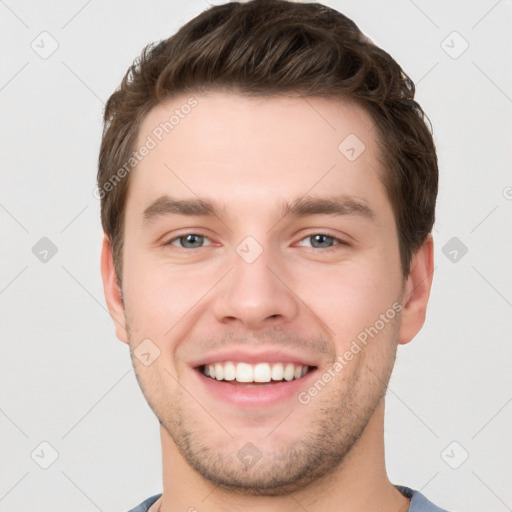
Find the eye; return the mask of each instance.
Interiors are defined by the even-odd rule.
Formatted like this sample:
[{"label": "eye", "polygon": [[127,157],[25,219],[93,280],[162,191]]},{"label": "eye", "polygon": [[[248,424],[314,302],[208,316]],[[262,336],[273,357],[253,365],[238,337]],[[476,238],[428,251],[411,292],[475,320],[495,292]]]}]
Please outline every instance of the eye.
[{"label": "eye", "polygon": [[199,248],[205,245],[210,245],[211,241],[207,237],[193,233],[180,236],[171,240],[164,245],[172,245],[187,249]]},{"label": "eye", "polygon": [[[343,241],[329,235],[318,233],[319,234],[310,235],[302,239],[299,243],[299,245],[312,247],[314,248],[327,249],[331,248],[336,245],[347,245]],[[306,241],[309,241],[309,245],[303,243]]]}]

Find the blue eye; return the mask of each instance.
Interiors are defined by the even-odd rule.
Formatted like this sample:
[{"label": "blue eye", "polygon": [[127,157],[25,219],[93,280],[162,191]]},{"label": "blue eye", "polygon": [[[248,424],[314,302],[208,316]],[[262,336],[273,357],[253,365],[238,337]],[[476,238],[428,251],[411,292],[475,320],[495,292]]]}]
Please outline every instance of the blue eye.
[{"label": "blue eye", "polygon": [[301,240],[300,245],[304,245],[301,243],[309,239],[311,245],[306,245],[314,248],[327,249],[331,248],[335,245],[340,245],[338,244],[343,243],[334,237],[327,235],[319,233],[319,234],[310,235]]},{"label": "blue eye", "polygon": [[187,249],[192,249],[202,247],[204,244],[205,240],[209,240],[207,238],[201,235],[193,234],[188,234],[176,238],[170,241],[168,245],[177,245],[180,247]]},{"label": "blue eye", "polygon": [[318,234],[308,237],[311,241],[312,246],[316,248],[326,248],[330,247],[334,245],[336,241],[335,241],[334,237],[322,234]]},{"label": "blue eye", "polygon": [[[306,237],[301,240],[297,245],[319,249],[325,249],[327,250],[339,245],[347,245],[342,241],[332,236],[321,233],[317,233]],[[196,249],[213,244],[206,236],[190,233],[174,238],[164,245],[170,245],[185,249]]]}]

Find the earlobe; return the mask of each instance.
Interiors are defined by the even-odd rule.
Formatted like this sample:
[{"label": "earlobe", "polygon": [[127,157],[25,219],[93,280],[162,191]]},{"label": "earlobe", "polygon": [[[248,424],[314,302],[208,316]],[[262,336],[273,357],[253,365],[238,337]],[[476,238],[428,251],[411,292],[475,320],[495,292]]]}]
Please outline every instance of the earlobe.
[{"label": "earlobe", "polygon": [[101,272],[106,302],[111,316],[114,321],[116,330],[116,335],[121,342],[128,343],[128,338],[126,326],[126,319],[121,290],[118,283],[113,261],[112,247],[110,241],[105,234],[103,241],[101,257]]},{"label": "earlobe", "polygon": [[404,286],[403,305],[399,338],[399,343],[404,344],[410,342],[419,331],[423,325],[425,320],[427,306],[432,283],[434,266],[433,255],[433,240],[430,234],[414,256],[412,260],[408,277]]}]

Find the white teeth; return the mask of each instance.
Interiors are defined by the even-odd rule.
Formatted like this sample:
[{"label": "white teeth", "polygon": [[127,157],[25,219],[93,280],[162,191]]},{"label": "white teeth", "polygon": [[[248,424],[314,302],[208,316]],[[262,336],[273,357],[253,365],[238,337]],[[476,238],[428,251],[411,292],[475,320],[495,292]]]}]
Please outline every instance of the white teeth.
[{"label": "white teeth", "polygon": [[289,363],[288,363],[285,368],[284,371],[284,379],[287,381],[291,381],[294,377],[295,370],[295,366],[293,364]]},{"label": "white teeth", "polygon": [[215,378],[218,380],[223,380],[224,374],[224,366],[220,363],[216,363],[215,366]]},{"label": "white teeth", "polygon": [[241,382],[247,383],[248,382],[253,382],[253,369],[251,365],[246,363],[238,363],[236,367],[236,381]]},{"label": "white teeth", "polygon": [[231,362],[227,362],[224,366],[224,380],[229,381],[235,380],[236,376],[236,370],[235,365]]},{"label": "white teeth", "polygon": [[271,378],[271,369],[269,363],[259,363],[254,367],[253,374],[253,378],[255,382],[270,382]]},{"label": "white teeth", "polygon": [[273,364],[271,374],[271,378],[276,381],[283,380],[284,373],[283,364],[279,363],[275,364]]},{"label": "white teeth", "polygon": [[284,380],[289,381],[304,377],[308,372],[308,366],[304,365],[296,365],[292,363],[268,363],[264,362],[253,365],[243,362],[235,363],[231,361],[214,363],[213,364],[205,365],[203,371],[204,375],[216,380],[235,381],[243,383],[249,383],[253,382],[264,383],[274,381],[280,381]]}]

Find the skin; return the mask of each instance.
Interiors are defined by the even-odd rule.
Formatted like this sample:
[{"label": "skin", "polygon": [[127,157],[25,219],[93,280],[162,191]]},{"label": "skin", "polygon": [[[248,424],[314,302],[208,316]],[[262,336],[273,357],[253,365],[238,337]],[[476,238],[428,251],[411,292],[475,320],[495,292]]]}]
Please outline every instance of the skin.
[{"label": "skin", "polygon": [[[244,511],[294,510],[352,512],[375,510],[395,512],[408,509],[408,500],[389,483],[384,464],[384,395],[398,345],[409,342],[423,326],[433,271],[433,249],[430,235],[413,259],[408,277],[402,275],[394,214],[383,184],[375,127],[369,115],[356,105],[341,100],[277,96],[256,99],[223,91],[194,94],[199,103],[132,171],[125,213],[122,294],[116,279],[109,240],[105,237],[102,255],[102,274],[107,304],[115,322],[117,338],[129,345],[139,385],[160,422],[163,465],[163,496],[152,509],[167,512],[179,510]],[[305,406],[294,396],[275,405],[256,407],[235,407],[217,397],[200,385],[192,362],[221,348],[284,349],[311,358],[320,376],[350,347],[353,340],[398,301],[404,308]],[[356,212],[342,214],[283,215],[282,204],[306,197],[315,199],[339,197],[366,205],[373,213],[372,218]],[[202,216],[162,214],[145,220],[144,211],[164,194],[180,200],[203,198],[217,203],[219,216]],[[181,94],[152,109],[140,128],[137,147],[190,96]],[[364,153],[351,162],[337,148],[349,134],[355,134],[365,145]],[[147,367],[133,353],[143,339],[150,339],[161,354]],[[235,251],[248,235],[256,240],[263,252],[250,264]],[[248,441],[257,447],[262,458],[250,468],[243,466],[236,454]],[[205,236],[203,246],[183,248],[186,233]],[[332,238],[309,238],[320,233]],[[308,390],[311,380],[300,389]]]}]

